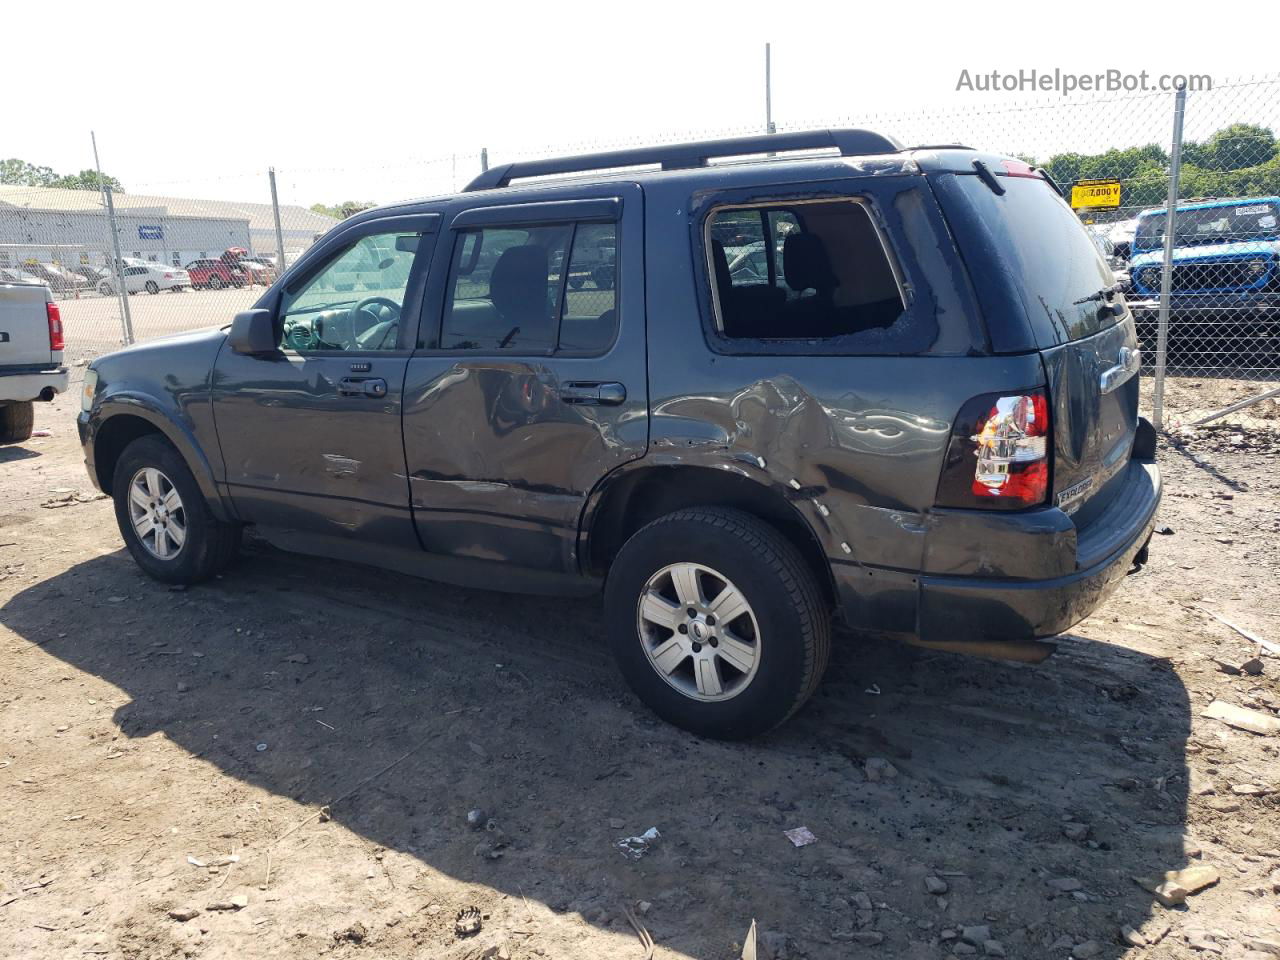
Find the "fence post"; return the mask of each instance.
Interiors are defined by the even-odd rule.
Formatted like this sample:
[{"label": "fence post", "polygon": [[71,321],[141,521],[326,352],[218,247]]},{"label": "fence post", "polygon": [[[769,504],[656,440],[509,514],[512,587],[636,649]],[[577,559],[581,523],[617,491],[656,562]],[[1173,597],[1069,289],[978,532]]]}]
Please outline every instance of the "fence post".
[{"label": "fence post", "polygon": [[277,243],[277,255],[279,262],[279,274],[283,274],[287,266],[287,259],[283,242],[282,228],[278,201],[276,179],[274,168],[270,166],[269,173],[270,190],[275,232]]},{"label": "fence post", "polygon": [[103,190],[106,201],[108,220],[114,252],[113,271],[116,281],[116,288],[122,307],[122,332],[124,346],[134,343],[134,336],[128,294],[124,278],[124,266],[122,260],[118,228],[116,220],[111,186],[103,184]]},{"label": "fence post", "polygon": [[1169,186],[1166,210],[1165,230],[1157,334],[1157,348],[1153,403],[1153,425],[1158,432],[1163,432],[1163,406],[1169,326],[1172,277],[1172,261],[1175,242],[1175,221],[1179,190],[1186,92],[1185,86],[1176,91],[1174,105],[1174,117]]}]

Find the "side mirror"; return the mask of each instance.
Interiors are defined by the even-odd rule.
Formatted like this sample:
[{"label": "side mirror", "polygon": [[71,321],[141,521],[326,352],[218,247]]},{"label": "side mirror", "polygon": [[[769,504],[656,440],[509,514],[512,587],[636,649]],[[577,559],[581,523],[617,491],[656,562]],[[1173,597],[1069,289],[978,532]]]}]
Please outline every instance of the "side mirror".
[{"label": "side mirror", "polygon": [[230,348],[240,354],[255,356],[271,355],[279,352],[279,338],[276,333],[273,312],[265,309],[249,309],[236,314],[232,324],[229,340]]}]

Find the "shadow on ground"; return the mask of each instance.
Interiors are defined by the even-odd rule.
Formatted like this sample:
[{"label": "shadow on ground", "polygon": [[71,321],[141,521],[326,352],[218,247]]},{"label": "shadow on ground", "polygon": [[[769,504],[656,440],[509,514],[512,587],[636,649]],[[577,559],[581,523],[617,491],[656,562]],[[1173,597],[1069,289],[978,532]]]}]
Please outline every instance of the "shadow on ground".
[{"label": "shadow on ground", "polygon": [[[746,745],[703,742],[656,721],[625,691],[602,646],[599,604],[467,591],[260,549],[213,584],[177,593],[142,578],[123,552],[93,559],[22,591],[3,608],[3,623],[53,656],[118,686],[129,699],[113,716],[128,739],[160,732],[225,775],[314,807],[331,802],[412,749],[412,755],[331,808],[334,820],[383,847],[411,855],[435,871],[624,930],[622,903],[650,900],[646,923],[661,946],[695,958],[729,957],[752,919],[787,936],[793,956],[846,956],[883,936],[879,956],[937,957],[940,931],[964,924],[987,924],[1009,957],[1066,957],[1072,945],[1097,940],[1096,957],[1119,958],[1121,925],[1138,927],[1162,909],[1130,877],[1182,866],[1187,777],[1183,751],[1189,729],[1188,696],[1167,662],[1118,646],[1065,637],[1059,654],[1040,667],[980,661],[843,636],[826,681],[811,706],[778,732]],[[656,826],[662,837],[641,860],[626,859],[614,841]],[[495,817],[503,833],[471,832],[463,818],[474,807]],[[897,777],[868,783],[862,769],[867,757],[888,758]],[[795,850],[782,831],[810,827],[818,843]],[[926,891],[926,877],[941,878],[949,889],[941,898]]]},{"label": "shadow on ground", "polygon": [[21,446],[2,446],[0,449],[0,464],[2,464],[34,458],[41,455],[39,451]]}]

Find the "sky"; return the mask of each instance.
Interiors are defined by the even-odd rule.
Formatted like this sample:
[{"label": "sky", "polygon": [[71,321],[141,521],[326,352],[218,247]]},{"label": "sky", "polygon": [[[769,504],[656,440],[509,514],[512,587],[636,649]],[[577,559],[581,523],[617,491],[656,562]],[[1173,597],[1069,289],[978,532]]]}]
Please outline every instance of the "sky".
[{"label": "sky", "polygon": [[387,201],[459,189],[479,168],[479,149],[487,145],[492,162],[629,144],[759,131],[764,125],[764,43],[773,44],[773,116],[780,128],[866,124],[913,142],[962,142],[1012,153],[1102,149],[1168,137],[1170,95],[1078,95],[1065,100],[1051,93],[956,90],[962,70],[1103,72],[1198,73],[1213,76],[1219,89],[1188,101],[1189,133],[1202,135],[1232,120],[1259,119],[1280,126],[1280,84],[1222,88],[1232,78],[1275,72],[1272,43],[1245,44],[1239,17],[1201,17],[1193,30],[1174,30],[1150,18],[1150,37],[1133,37],[1131,17],[1059,4],[841,4],[833,2],[637,3],[568,2],[431,4],[397,2],[280,4],[262,0],[250,4],[157,6],[103,17],[103,4],[61,3],[56,30],[42,30],[37,43],[7,43],[0,71],[10,104],[0,124],[0,153],[70,173],[93,165],[90,129],[96,132],[103,167],[134,193],[266,201],[268,166],[277,168],[282,202]]}]

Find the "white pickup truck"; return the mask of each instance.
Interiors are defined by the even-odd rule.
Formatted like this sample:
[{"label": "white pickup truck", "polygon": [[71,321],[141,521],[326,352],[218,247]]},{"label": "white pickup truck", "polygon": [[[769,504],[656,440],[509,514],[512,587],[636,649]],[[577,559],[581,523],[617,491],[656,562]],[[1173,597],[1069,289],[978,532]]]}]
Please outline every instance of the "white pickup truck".
[{"label": "white pickup truck", "polygon": [[0,445],[25,442],[32,434],[35,401],[49,401],[68,387],[68,372],[63,364],[64,338],[59,308],[47,286],[36,283],[16,283],[0,282]]}]

